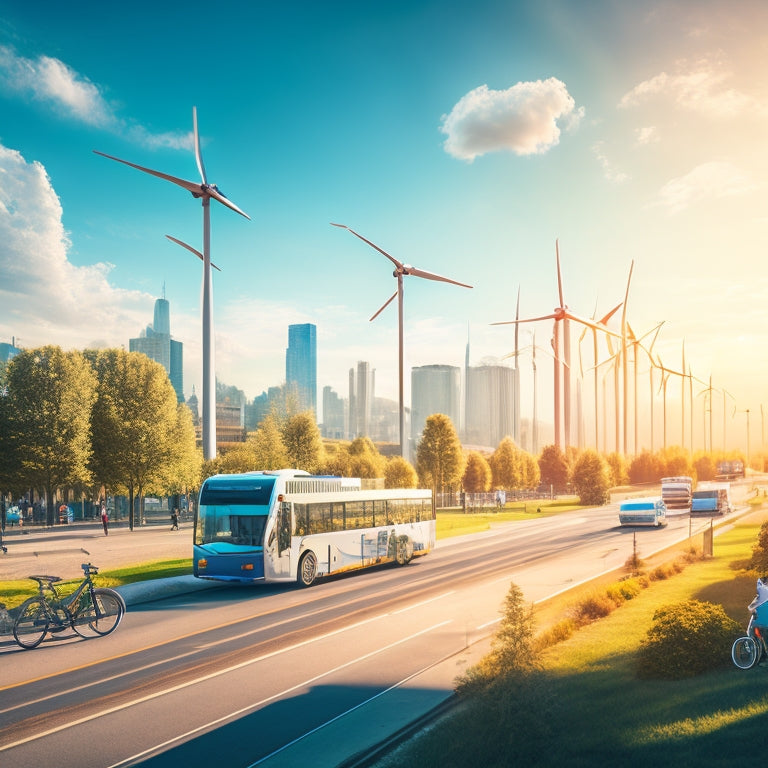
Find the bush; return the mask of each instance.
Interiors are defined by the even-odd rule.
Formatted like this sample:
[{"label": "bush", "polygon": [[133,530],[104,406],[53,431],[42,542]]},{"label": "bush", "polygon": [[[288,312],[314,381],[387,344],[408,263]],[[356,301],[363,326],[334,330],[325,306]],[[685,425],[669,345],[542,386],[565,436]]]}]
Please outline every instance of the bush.
[{"label": "bush", "polygon": [[576,621],[580,624],[586,624],[609,615],[618,605],[605,593],[596,592],[579,601],[574,610]]},{"label": "bush", "polygon": [[765,521],[761,526],[756,543],[753,548],[753,550],[749,565],[749,568],[759,573],[768,573],[768,521]]},{"label": "bush", "polygon": [[726,614],[722,606],[696,600],[691,600],[681,603],[662,607],[655,612],[651,626],[637,656],[637,675],[642,678],[679,679],[693,676],[727,664],[730,660],[730,648],[735,638],[743,634],[740,625]]}]

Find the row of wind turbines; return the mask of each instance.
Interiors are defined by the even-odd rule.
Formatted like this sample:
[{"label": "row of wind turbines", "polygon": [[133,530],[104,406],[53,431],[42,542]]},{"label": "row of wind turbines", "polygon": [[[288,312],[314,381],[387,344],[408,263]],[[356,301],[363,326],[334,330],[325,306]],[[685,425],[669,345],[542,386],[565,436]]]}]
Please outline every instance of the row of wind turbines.
[{"label": "row of wind turbines", "polygon": [[[608,365],[614,374],[615,450],[620,451],[620,435],[623,435],[623,454],[628,454],[629,379],[628,375],[629,351],[632,351],[633,372],[634,454],[638,453],[638,355],[642,352],[648,358],[650,375],[651,451],[653,447],[654,370],[661,371],[660,389],[663,393],[664,421],[664,443],[666,447],[666,391],[671,376],[680,377],[682,385],[682,445],[685,445],[685,395],[686,379],[691,390],[691,427],[693,406],[693,377],[689,369],[686,374],[684,344],[681,372],[663,365],[658,355],[654,358],[652,350],[662,324],[637,337],[627,320],[627,302],[634,263],[631,264],[624,300],[601,318],[583,318],[570,311],[564,301],[559,246],[556,241],[556,256],[559,305],[548,315],[519,319],[519,291],[515,320],[499,322],[492,325],[515,324],[515,351],[506,357],[514,356],[516,369],[522,352],[518,345],[520,325],[553,319],[552,354],[554,365],[554,418],[555,444],[562,448],[571,444],[571,322],[584,326],[578,346],[582,377],[580,346],[588,330],[592,331],[595,425],[595,446],[598,447],[599,369]],[[202,407],[202,433],[204,459],[216,457],[216,427],[212,268],[219,269],[210,259],[210,202],[212,198],[247,219],[248,215],[221,193],[217,186],[208,182],[201,151],[196,108],[192,107],[194,150],[200,181],[188,181],[94,150],[95,153],[172,183],[190,192],[194,198],[201,200],[203,211],[203,252],[169,235],[165,237],[196,255],[203,263],[202,349],[203,355]],[[397,297],[398,304],[399,400],[400,454],[405,455],[403,279],[406,275],[473,288],[468,284],[405,264],[345,224],[331,223],[345,229],[386,257],[394,266],[396,292],[370,317],[371,322]],[[724,398],[731,395],[724,390],[714,390],[710,378],[708,389],[710,408],[710,450],[712,446],[712,399],[714,391],[721,391]],[[534,335],[533,352],[534,392],[534,435],[537,431],[535,340]],[[606,360],[598,360],[598,334],[606,340],[609,354]],[[621,308],[620,331],[614,331],[606,325]],[[607,397],[603,393],[603,430],[608,426],[605,411]],[[647,337],[653,337],[648,346],[642,343]],[[722,438],[725,443],[725,415]],[[605,434],[602,447],[607,448]]]},{"label": "row of wind turbines", "polygon": [[[551,339],[554,383],[554,444],[561,449],[572,445],[571,340],[570,322],[584,327],[578,341],[580,381],[585,380],[581,346],[587,333],[591,330],[593,361],[592,367],[594,406],[594,447],[600,449],[600,415],[602,411],[602,451],[608,451],[607,378],[613,373],[614,451],[629,455],[629,416],[633,417],[633,456],[639,453],[638,405],[640,401],[638,379],[641,357],[645,358],[648,366],[650,446],[651,453],[656,447],[654,436],[654,402],[661,393],[663,408],[663,448],[667,448],[667,387],[673,377],[679,378],[681,385],[681,447],[686,448],[686,389],[688,389],[690,439],[689,446],[693,449],[694,398],[693,389],[694,381],[706,387],[697,394],[709,397],[709,450],[713,450],[713,397],[716,392],[723,395],[723,451],[726,444],[726,427],[727,397],[734,398],[727,390],[713,388],[711,374],[707,383],[693,375],[690,365],[686,367],[684,339],[682,345],[682,362],[680,371],[664,365],[659,354],[652,351],[664,321],[637,336],[627,318],[627,309],[634,262],[631,262],[624,299],[598,320],[596,308],[591,319],[580,316],[570,310],[564,300],[559,244],[556,240],[556,264],[559,305],[548,315],[519,319],[519,290],[515,320],[498,322],[491,325],[515,325],[515,349],[506,358],[514,357],[516,367],[521,353],[531,350],[534,376],[534,451],[537,432],[535,337],[531,346],[520,349],[517,332],[520,325],[550,320],[555,321]],[[583,418],[583,405],[580,390],[577,397],[577,418],[580,426]],[[608,323],[621,308],[619,331],[609,328]],[[605,341],[607,356],[601,361],[599,337]],[[629,364],[632,368],[632,388],[630,393]],[[656,390],[655,371],[661,373]],[[602,399],[600,393],[601,369],[605,371],[602,375]]]}]

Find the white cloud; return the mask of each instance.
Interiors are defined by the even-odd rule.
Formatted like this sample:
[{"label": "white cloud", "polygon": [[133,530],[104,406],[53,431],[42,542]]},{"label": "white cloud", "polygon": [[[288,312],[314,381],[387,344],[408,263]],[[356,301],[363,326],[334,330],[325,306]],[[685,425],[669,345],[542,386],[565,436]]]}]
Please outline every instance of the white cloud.
[{"label": "white cloud", "polygon": [[656,204],[666,208],[672,213],[677,213],[699,202],[744,194],[754,189],[755,185],[744,172],[730,162],[718,161],[711,161],[698,166],[685,175],[671,180],[661,188],[657,196]]},{"label": "white cloud", "polygon": [[445,151],[455,157],[471,161],[476,157],[493,151],[508,150],[518,155],[541,154],[559,143],[561,123],[567,128],[574,127],[584,114],[583,108],[577,108],[564,83],[554,77],[543,81],[521,82],[503,91],[493,90],[483,85],[471,91],[461,98],[448,115],[443,116],[440,130],[447,135],[444,145]]},{"label": "white cloud", "polygon": [[765,107],[750,95],[726,86],[726,82],[732,75],[719,63],[704,59],[691,64],[682,61],[679,66],[682,71],[676,74],[663,72],[638,84],[621,98],[619,108],[631,108],[655,97],[670,98],[678,107],[719,118],[732,118],[752,112],[765,112]]},{"label": "white cloud", "polygon": [[109,344],[119,346],[127,343],[125,328],[134,328],[137,335],[151,317],[152,297],[140,292],[119,290],[109,283],[110,264],[101,263],[82,267],[75,266],[68,260],[67,253],[70,244],[62,223],[62,208],[44,167],[38,162],[28,163],[19,152],[0,146],[0,305],[0,338],[17,337],[26,348],[51,343],[67,349]]},{"label": "white cloud", "polygon": [[0,46],[0,85],[10,92],[15,92],[49,106],[68,117],[90,125],[124,135],[133,141],[152,148],[162,147],[190,149],[194,144],[190,132],[182,134],[176,133],[152,134],[142,126],[127,124],[124,120],[117,117],[112,107],[103,96],[98,86],[60,60],[45,55],[32,59],[19,56],[8,46]]},{"label": "white cloud", "polygon": [[635,129],[636,145],[641,146],[645,146],[651,144],[660,142],[660,136],[658,130],[655,126],[647,126]]},{"label": "white cloud", "polygon": [[592,147],[592,151],[598,161],[603,169],[604,175],[607,180],[613,183],[622,183],[626,181],[630,178],[628,174],[622,171],[616,169],[605,153],[603,141],[598,141]]}]

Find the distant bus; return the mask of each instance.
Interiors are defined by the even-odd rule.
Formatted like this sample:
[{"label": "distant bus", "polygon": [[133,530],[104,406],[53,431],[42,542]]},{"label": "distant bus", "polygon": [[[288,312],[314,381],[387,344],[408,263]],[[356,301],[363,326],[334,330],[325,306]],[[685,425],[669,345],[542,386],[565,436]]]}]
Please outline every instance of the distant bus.
[{"label": "distant bus", "polygon": [[716,479],[721,480],[733,480],[745,477],[745,471],[744,462],[740,460],[722,460],[717,462],[716,467]]},{"label": "distant bus", "polygon": [[691,504],[693,485],[693,479],[688,476],[674,476],[672,477],[666,477],[661,479],[661,493],[662,499],[668,509],[689,509]]},{"label": "distant bus", "polygon": [[666,524],[666,507],[661,497],[646,497],[626,500],[620,504],[619,519],[621,525],[637,525],[659,527]]},{"label": "distant bus", "polygon": [[194,518],[193,572],[197,578],[241,582],[296,582],[307,587],[323,576],[385,563],[407,564],[413,557],[427,554],[435,545],[435,514],[430,489],[360,490],[360,479],[314,476],[299,470],[277,470],[213,476],[202,484]]}]

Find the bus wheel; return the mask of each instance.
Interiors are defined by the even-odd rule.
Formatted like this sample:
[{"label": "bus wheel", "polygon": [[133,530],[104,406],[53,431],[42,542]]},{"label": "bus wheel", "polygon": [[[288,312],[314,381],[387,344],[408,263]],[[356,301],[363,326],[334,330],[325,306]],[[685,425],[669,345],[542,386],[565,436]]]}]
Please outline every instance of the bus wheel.
[{"label": "bus wheel", "polygon": [[298,579],[301,586],[308,587],[314,583],[317,575],[317,560],[315,554],[311,551],[307,551],[302,557],[299,564]]},{"label": "bus wheel", "polygon": [[413,544],[408,536],[403,535],[399,537],[396,543],[396,554],[395,558],[398,565],[406,565],[413,559]]}]

